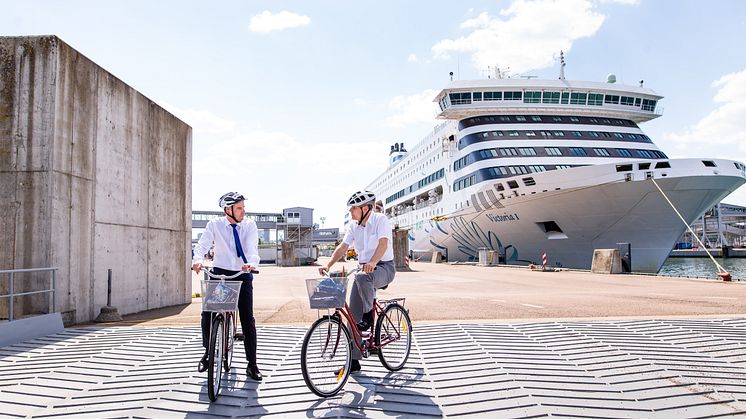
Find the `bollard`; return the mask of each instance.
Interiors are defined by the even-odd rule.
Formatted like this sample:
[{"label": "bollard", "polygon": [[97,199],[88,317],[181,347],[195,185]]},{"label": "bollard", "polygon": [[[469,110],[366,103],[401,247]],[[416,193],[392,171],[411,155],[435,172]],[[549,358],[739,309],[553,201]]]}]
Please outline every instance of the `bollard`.
[{"label": "bollard", "polygon": [[123,320],[116,307],[111,307],[111,299],[112,277],[112,269],[108,269],[107,276],[107,306],[101,308],[100,314],[94,320],[94,322],[117,322]]}]

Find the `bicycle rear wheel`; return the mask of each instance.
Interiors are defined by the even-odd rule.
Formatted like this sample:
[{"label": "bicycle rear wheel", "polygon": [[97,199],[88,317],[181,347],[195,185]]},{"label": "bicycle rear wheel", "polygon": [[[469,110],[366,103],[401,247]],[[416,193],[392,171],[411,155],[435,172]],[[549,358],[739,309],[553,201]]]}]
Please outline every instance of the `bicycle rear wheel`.
[{"label": "bicycle rear wheel", "polygon": [[231,367],[234,346],[235,344],[235,314],[233,313],[230,314],[226,313],[225,323],[226,335],[225,353],[223,357],[223,367],[225,372],[229,372]]},{"label": "bicycle rear wheel", "polygon": [[219,394],[221,383],[222,364],[224,349],[224,320],[222,315],[216,315],[212,322],[211,333],[209,345],[208,372],[208,395],[210,400],[214,402]]},{"label": "bicycle rear wheel", "polygon": [[402,306],[397,303],[393,303],[385,307],[381,315],[376,322],[375,335],[375,343],[378,348],[378,353],[379,359],[384,367],[391,371],[396,371],[403,368],[410,354],[412,338],[412,334],[411,321],[407,312]]},{"label": "bicycle rear wheel", "polygon": [[342,324],[338,318],[330,316],[324,316],[316,321],[307,332],[304,339],[301,355],[301,367],[304,380],[306,384],[312,392],[321,397],[329,397],[338,393],[344,386],[349,376],[351,360],[351,341],[348,329]]}]

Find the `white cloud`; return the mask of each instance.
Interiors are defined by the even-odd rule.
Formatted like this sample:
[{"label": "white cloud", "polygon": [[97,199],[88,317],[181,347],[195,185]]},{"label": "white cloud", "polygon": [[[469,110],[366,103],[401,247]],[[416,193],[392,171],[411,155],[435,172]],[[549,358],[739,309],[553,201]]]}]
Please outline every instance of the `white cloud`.
[{"label": "white cloud", "polygon": [[273,13],[269,11],[265,11],[257,15],[251,17],[249,26],[249,30],[253,32],[264,33],[298,27],[305,26],[310,23],[310,17],[286,11],[282,11],[278,13]]},{"label": "white cloud", "polygon": [[418,60],[417,55],[413,53],[410,53],[408,56],[407,61],[410,62],[417,62]]},{"label": "white cloud", "polygon": [[212,134],[218,134],[228,132],[234,130],[236,123],[220,117],[207,110],[197,110],[181,109],[174,106],[169,103],[161,102],[160,105],[167,110],[192,127],[194,132],[200,132]]},{"label": "white cloud", "polygon": [[[742,162],[746,162],[746,132],[743,128],[743,115],[746,115],[746,69],[737,72],[728,74],[712,83],[712,87],[717,89],[713,100],[718,106],[692,126],[684,128],[682,132],[667,132],[663,134],[664,141],[674,144],[677,155],[671,157],[706,157],[734,159]],[[746,188],[742,187],[725,199],[726,202],[741,205],[746,205]]]},{"label": "white cloud", "polygon": [[[278,212],[287,207],[302,206],[314,208],[314,216],[317,221],[322,215],[326,217],[325,227],[341,227],[346,209],[345,202],[351,193],[366,186],[374,177],[386,168],[389,148],[388,143],[345,141],[308,144],[301,142],[284,132],[258,129],[247,129],[224,119],[215,117],[230,124],[231,129],[220,132],[205,130],[209,125],[199,124],[193,125],[193,166],[192,185],[194,210],[217,210],[216,202],[219,196],[228,191],[237,190],[247,196],[247,210],[253,212]],[[184,115],[215,115],[206,110],[181,110]]]},{"label": "white cloud", "polygon": [[433,101],[438,91],[429,89],[420,93],[408,96],[398,96],[392,99],[389,103],[389,108],[395,111],[396,114],[386,118],[386,124],[393,127],[400,127],[411,124],[425,122],[436,124],[437,105]]},{"label": "white cloud", "polygon": [[640,2],[640,0],[599,0],[599,2],[603,4],[606,3],[617,3],[625,5],[638,5]]},{"label": "white cloud", "polygon": [[483,70],[490,66],[510,67],[513,73],[518,73],[551,66],[560,50],[567,52],[571,50],[574,41],[595,35],[606,17],[593,10],[594,2],[590,0],[514,0],[507,8],[500,11],[500,17],[491,16],[485,12],[462,23],[462,28],[474,30],[467,35],[454,39],[443,39],[431,47],[435,58],[449,59],[451,53],[469,53],[477,70]]},{"label": "white cloud", "polygon": [[367,101],[361,98],[355,98],[353,101],[354,104],[358,106],[365,106],[369,103]]}]

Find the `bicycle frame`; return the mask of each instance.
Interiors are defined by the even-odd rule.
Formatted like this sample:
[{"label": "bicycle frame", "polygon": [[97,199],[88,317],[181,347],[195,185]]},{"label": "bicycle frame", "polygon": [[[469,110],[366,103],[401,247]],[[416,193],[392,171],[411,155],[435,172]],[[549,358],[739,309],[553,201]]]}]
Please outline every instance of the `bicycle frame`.
[{"label": "bicycle frame", "polygon": [[[396,336],[387,338],[386,340],[376,344],[375,339],[375,330],[371,331],[361,332],[357,326],[356,322],[347,303],[346,302],[344,308],[337,308],[334,314],[338,313],[345,318],[352,334],[354,343],[358,350],[365,353],[371,349],[377,349],[385,346],[401,338],[401,335],[397,332]],[[376,319],[381,316],[386,305],[392,302],[404,301],[404,298],[396,298],[389,300],[380,300],[374,299],[373,304],[373,316],[372,329],[376,324]],[[385,317],[383,321],[387,321],[390,326],[395,330],[394,325],[388,317]],[[363,342],[367,340],[370,344],[365,349]]]}]

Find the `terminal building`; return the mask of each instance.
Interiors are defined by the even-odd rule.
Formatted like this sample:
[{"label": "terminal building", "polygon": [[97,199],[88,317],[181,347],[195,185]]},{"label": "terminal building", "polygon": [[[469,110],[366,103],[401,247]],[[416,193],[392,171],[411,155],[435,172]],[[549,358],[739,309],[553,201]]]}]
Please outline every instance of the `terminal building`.
[{"label": "terminal building", "polygon": [[[279,213],[259,213],[247,212],[245,216],[256,222],[259,234],[259,252],[261,263],[272,263],[283,266],[297,266],[310,264],[316,261],[321,253],[326,253],[338,243],[340,236],[338,228],[321,228],[313,219],[313,209],[304,207],[292,207],[284,209]],[[192,244],[196,243],[210,220],[224,216],[223,211],[192,211]]]}]

